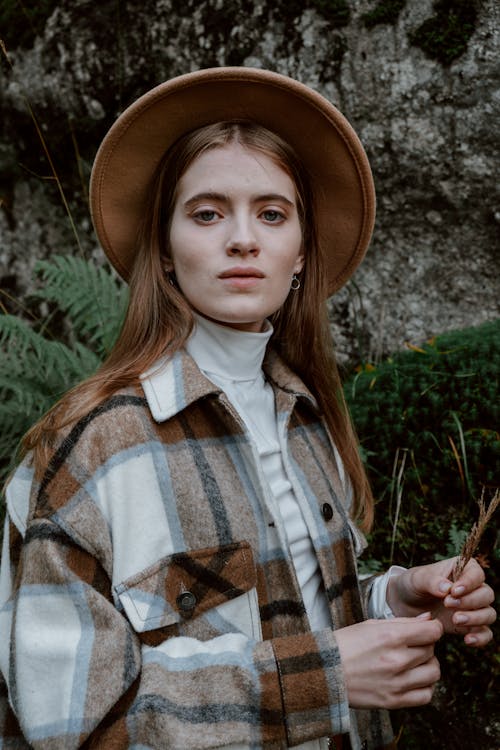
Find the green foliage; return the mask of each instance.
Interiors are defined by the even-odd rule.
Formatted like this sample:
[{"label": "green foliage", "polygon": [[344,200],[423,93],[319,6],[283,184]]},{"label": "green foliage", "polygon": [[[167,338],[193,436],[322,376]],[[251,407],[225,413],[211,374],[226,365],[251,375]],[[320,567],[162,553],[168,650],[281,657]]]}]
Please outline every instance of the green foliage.
[{"label": "green foliage", "polygon": [[0,0],[0,28],[7,47],[31,47],[37,34],[41,33],[47,19],[60,3],[55,0],[36,0],[36,2],[21,2],[21,0]]},{"label": "green foliage", "polygon": [[[14,465],[19,440],[29,427],[41,417],[67,390],[96,370],[115,339],[122,320],[126,302],[126,290],[108,272],[78,258],[55,256],[52,260],[38,262],[35,271],[44,284],[33,296],[49,304],[52,314],[32,326],[21,318],[6,314],[0,317],[0,481]],[[62,313],[64,324],[58,340],[52,339],[50,330]]]},{"label": "green foliage", "polygon": [[364,23],[367,28],[372,28],[376,25],[381,24],[394,24],[397,20],[401,11],[405,5],[406,0],[384,0],[378,3],[374,9],[362,15],[362,18]]},{"label": "green foliage", "polygon": [[[500,320],[471,329],[446,334],[423,345],[395,355],[379,366],[366,365],[346,383],[345,391],[362,445],[362,452],[377,499],[375,525],[361,569],[370,573],[386,569],[391,561],[408,567],[450,557],[459,552],[467,532],[479,514],[476,501],[485,485],[487,502],[494,486],[500,485],[500,407],[499,390],[500,368]],[[398,747],[410,750],[450,747],[479,747],[489,750],[498,747],[494,735],[488,736],[488,727],[500,726],[500,718],[494,684],[500,678],[500,660],[490,648],[480,652],[467,648],[459,638],[448,637],[439,644],[438,652],[443,678],[432,705],[415,711],[398,711],[393,718],[396,729],[401,729],[402,736]],[[494,520],[484,536],[479,552],[482,562],[489,567],[488,582],[498,591],[500,558],[495,548],[496,534]]]},{"label": "green foliage", "polygon": [[410,36],[410,42],[419,47],[431,58],[437,60],[444,65],[449,65],[466,50],[468,42],[474,31],[477,17],[477,13],[474,3],[469,0],[438,0],[434,5],[435,15],[423,22]]},{"label": "green foliage", "polygon": [[44,284],[35,294],[36,298],[55,303],[59,310],[66,314],[70,321],[75,336],[88,343],[98,357],[103,358],[110,350],[116,337],[117,330],[122,320],[126,302],[126,288],[115,280],[106,269],[97,267],[79,258],[71,256],[54,256],[51,260],[37,262],[36,273]]},{"label": "green foliage", "polygon": [[388,563],[392,525],[396,517],[398,492],[402,489],[400,518],[396,536],[397,557],[400,564],[414,564],[419,556],[428,553],[430,538],[433,554],[435,545],[446,540],[453,519],[460,529],[468,526],[471,512],[483,486],[492,488],[500,483],[500,406],[498,395],[500,364],[500,320],[475,328],[444,335],[418,348],[395,355],[378,367],[366,366],[346,383],[346,395],[362,445],[378,504],[378,524],[372,542],[380,548],[374,556]]},{"label": "green foliage", "polygon": [[459,554],[465,542],[468,533],[467,529],[459,529],[457,526],[456,521],[453,521],[449,530],[449,539],[446,551],[446,557],[451,557]]}]

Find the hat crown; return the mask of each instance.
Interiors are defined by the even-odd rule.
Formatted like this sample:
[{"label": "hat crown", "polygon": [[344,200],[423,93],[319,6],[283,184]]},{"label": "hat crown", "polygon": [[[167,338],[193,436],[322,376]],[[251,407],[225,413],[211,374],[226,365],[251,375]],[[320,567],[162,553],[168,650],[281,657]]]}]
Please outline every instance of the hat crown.
[{"label": "hat crown", "polygon": [[211,123],[237,119],[253,121],[276,133],[293,147],[312,179],[318,239],[326,258],[329,294],[344,284],[362,260],[370,241],[375,217],[375,194],[369,162],[358,137],[347,120],[334,105],[317,92],[295,80],[275,72],[255,68],[237,67],[219,67],[188,73],[162,83],[141,96],[124,111],[110,129],[98,150],[91,175],[90,196],[91,213],[96,233],[110,261],[125,280],[129,279],[136,252],[136,239],[153,174],[166,151],[183,135]]}]

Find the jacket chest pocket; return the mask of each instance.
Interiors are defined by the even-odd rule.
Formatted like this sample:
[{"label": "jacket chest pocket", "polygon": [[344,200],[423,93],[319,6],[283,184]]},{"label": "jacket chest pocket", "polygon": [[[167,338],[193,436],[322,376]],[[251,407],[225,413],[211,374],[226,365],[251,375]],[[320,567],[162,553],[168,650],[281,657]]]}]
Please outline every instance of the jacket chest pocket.
[{"label": "jacket chest pocket", "polygon": [[194,637],[205,640],[227,632],[240,632],[261,641],[261,630],[256,589],[256,571],[251,547],[246,541],[223,546],[177,553],[164,557],[152,566],[117,585],[115,590],[124,611],[135,631],[142,636],[142,640],[153,645],[170,636],[179,635]]}]

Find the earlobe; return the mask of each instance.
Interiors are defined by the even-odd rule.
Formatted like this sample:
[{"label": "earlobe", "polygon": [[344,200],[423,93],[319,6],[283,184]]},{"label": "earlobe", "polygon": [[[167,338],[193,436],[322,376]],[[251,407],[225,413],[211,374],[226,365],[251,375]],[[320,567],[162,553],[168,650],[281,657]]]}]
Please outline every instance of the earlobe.
[{"label": "earlobe", "polygon": [[174,270],[174,266],[172,260],[168,259],[164,259],[162,262],[162,265],[164,272],[168,274]]},{"label": "earlobe", "polygon": [[304,256],[302,253],[298,258],[296,264],[294,268],[294,273],[296,274],[300,273],[303,269],[304,265]]}]

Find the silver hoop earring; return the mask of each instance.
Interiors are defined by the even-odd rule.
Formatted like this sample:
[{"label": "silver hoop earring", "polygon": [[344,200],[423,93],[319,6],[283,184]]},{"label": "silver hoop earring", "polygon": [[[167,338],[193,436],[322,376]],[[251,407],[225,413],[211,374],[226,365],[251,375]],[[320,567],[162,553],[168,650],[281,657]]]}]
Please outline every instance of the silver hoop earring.
[{"label": "silver hoop earring", "polygon": [[296,291],[300,288],[301,284],[300,280],[296,274],[293,274],[292,279],[291,286],[291,290]]}]

